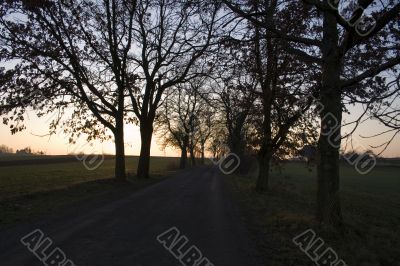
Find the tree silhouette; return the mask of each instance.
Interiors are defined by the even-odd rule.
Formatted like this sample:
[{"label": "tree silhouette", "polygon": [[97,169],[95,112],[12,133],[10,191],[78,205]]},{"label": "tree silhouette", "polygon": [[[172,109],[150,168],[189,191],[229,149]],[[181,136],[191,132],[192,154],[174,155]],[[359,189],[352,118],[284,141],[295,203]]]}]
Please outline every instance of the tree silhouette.
[{"label": "tree silhouette", "polygon": [[[341,227],[342,221],[339,192],[339,152],[341,141],[341,129],[342,113],[344,109],[342,99],[347,94],[361,94],[365,97],[375,97],[384,77],[372,79],[387,70],[394,67],[400,63],[397,45],[399,38],[395,25],[399,15],[400,4],[393,1],[382,1],[377,4],[370,0],[351,1],[356,5],[350,4],[346,7],[339,6],[340,1],[318,0],[293,1],[287,4],[283,10],[297,11],[303,9],[303,15],[299,15],[300,20],[296,20],[297,25],[307,30],[303,32],[292,32],[267,19],[280,10],[274,8],[281,1],[273,0],[264,2],[265,9],[258,12],[251,12],[235,1],[223,0],[232,11],[263,29],[271,36],[282,41],[286,51],[299,56],[304,60],[318,64],[321,69],[319,93],[319,102],[324,107],[320,109],[321,131],[318,146],[318,197],[317,218],[320,223]],[[366,8],[370,14],[374,23],[364,15]],[[359,6],[356,10],[349,7]]]},{"label": "tree silhouette", "polygon": [[135,18],[133,35],[136,42],[135,53],[132,57],[132,62],[135,67],[141,86],[140,90],[131,93],[131,100],[134,112],[139,120],[141,137],[141,148],[137,176],[144,178],[148,177],[149,171],[150,151],[153,129],[153,124],[157,110],[161,103],[162,97],[166,89],[186,82],[202,74],[207,65],[202,58],[207,53],[214,42],[214,34],[217,29],[218,9],[218,4],[209,4],[206,9],[203,3],[166,0],[140,0]]},{"label": "tree silhouette", "polygon": [[9,61],[12,67],[2,70],[1,101],[2,105],[1,114],[12,113],[4,122],[15,122],[18,127],[14,127],[14,132],[22,128],[23,114],[29,106],[41,115],[52,112],[56,114],[51,124],[53,130],[61,124],[62,117],[69,110],[73,110],[72,116],[67,118],[65,131],[71,131],[71,141],[82,133],[88,134],[89,138],[107,139],[110,131],[114,138],[116,154],[115,173],[116,178],[125,180],[124,122],[133,122],[126,109],[126,98],[129,94],[128,91],[135,91],[136,77],[131,67],[131,52],[133,44],[133,21],[136,10],[136,1],[112,0],[99,1],[16,1],[2,2],[0,22],[1,62]]}]

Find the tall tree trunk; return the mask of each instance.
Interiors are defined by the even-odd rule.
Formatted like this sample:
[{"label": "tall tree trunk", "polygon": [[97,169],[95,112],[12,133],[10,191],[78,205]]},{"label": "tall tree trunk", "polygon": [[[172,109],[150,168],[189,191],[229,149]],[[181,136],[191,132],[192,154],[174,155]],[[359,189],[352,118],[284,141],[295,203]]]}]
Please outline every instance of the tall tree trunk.
[{"label": "tall tree trunk", "polygon": [[184,169],[186,168],[187,158],[187,148],[185,147],[181,147],[181,151],[180,164],[180,169]]},{"label": "tall tree trunk", "polygon": [[237,155],[241,158],[243,157],[245,148],[245,143],[243,131],[244,124],[247,117],[247,112],[241,112],[236,118],[234,123],[231,127],[229,139],[230,152],[234,153]]},{"label": "tall tree trunk", "polygon": [[[274,90],[277,86],[273,86],[274,75],[276,75],[275,69],[276,59],[274,62],[274,47],[270,38],[267,34],[266,39],[266,53],[267,51],[266,73],[263,68],[263,60],[264,56],[261,47],[261,36],[258,26],[255,32],[255,51],[257,72],[262,91],[262,96],[263,114],[264,118],[262,130],[263,136],[263,143],[258,155],[259,167],[259,172],[256,187],[256,192],[262,192],[268,190],[270,163],[273,155],[272,138],[272,120],[271,116],[272,112],[272,105],[274,97]],[[273,17],[266,14],[266,21],[270,21]],[[258,9],[258,3],[256,0],[254,3],[256,11]]]},{"label": "tall tree trunk", "polygon": [[270,169],[270,164],[272,156],[271,153],[267,152],[268,153],[261,153],[261,151],[258,157],[259,163],[259,171],[256,186],[256,191],[259,192],[263,192],[267,190],[268,188]]},{"label": "tall tree trunk", "polygon": [[141,147],[139,161],[137,170],[137,174],[138,178],[149,178],[150,158],[151,143],[153,130],[153,125],[152,121],[144,121],[140,123],[141,143]]},{"label": "tall tree trunk", "polygon": [[[243,140],[242,140],[240,132],[239,133],[240,134],[234,134],[229,138],[231,139],[229,147],[230,151],[230,152],[234,153],[240,157],[242,156],[244,152],[243,145]],[[233,131],[235,132],[233,133],[238,133],[238,132]]]},{"label": "tall tree trunk", "polygon": [[194,166],[196,165],[194,150],[194,147],[191,146],[189,149],[190,153],[191,165]]},{"label": "tall tree trunk", "polygon": [[126,170],[125,159],[124,138],[124,133],[123,122],[121,121],[116,123],[116,129],[114,133],[115,143],[115,178],[118,180],[125,181],[126,179]]},{"label": "tall tree trunk", "polygon": [[205,145],[203,142],[201,145],[201,164],[204,165],[205,163]]},{"label": "tall tree trunk", "polygon": [[325,12],[324,16],[324,40],[322,74],[322,85],[320,99],[322,106],[320,113],[321,121],[321,130],[318,145],[318,158],[317,171],[318,179],[317,202],[317,220],[322,224],[338,227],[343,225],[341,210],[339,191],[339,153],[341,141],[341,131],[342,109],[340,84],[341,62],[341,55],[338,46],[338,33],[336,19],[333,13]]}]

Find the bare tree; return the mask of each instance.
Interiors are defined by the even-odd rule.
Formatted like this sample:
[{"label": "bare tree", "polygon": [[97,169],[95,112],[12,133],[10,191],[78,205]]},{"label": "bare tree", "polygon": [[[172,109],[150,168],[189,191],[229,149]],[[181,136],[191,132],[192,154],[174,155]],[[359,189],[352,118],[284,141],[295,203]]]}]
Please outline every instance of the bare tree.
[{"label": "bare tree", "polygon": [[52,134],[60,124],[66,111],[72,108],[73,114],[65,122],[71,132],[70,141],[82,133],[87,133],[89,139],[94,138],[107,139],[110,132],[114,136],[116,157],[115,166],[115,177],[125,181],[124,122],[135,121],[128,115],[125,99],[128,95],[128,91],[135,89],[136,76],[131,66],[131,50],[133,46],[133,21],[136,13],[136,1],[115,0],[92,1],[2,1],[0,23],[1,62],[9,61],[11,68],[1,70],[2,83],[1,88],[1,114],[12,113],[9,117],[4,119],[6,123],[14,123],[13,133],[23,128],[23,114],[29,106],[40,114],[55,113],[51,124]]},{"label": "bare tree", "polygon": [[157,110],[161,103],[162,97],[166,89],[186,82],[199,75],[207,65],[202,58],[209,50],[213,43],[218,11],[218,4],[212,4],[205,8],[201,5],[193,2],[166,0],[139,0],[137,14],[135,15],[133,36],[136,41],[135,54],[131,56],[142,85],[140,90],[131,93],[131,100],[134,111],[139,120],[142,141],[137,175],[141,177],[148,177],[149,171],[150,149],[153,130],[153,124]]},{"label": "bare tree", "polygon": [[193,103],[191,95],[186,93],[186,92],[181,84],[180,86],[169,88],[165,96],[164,103],[159,110],[155,122],[155,129],[159,134],[164,147],[169,146],[180,149],[181,153],[180,162],[180,168],[183,169],[187,167],[187,155],[189,147],[190,137],[193,133],[189,125],[190,118],[193,113],[196,103]]},{"label": "bare tree", "polygon": [[155,129],[159,134],[164,146],[172,146],[181,150],[181,155],[180,164],[181,168],[185,168],[187,164],[187,153],[189,152],[192,166],[196,164],[195,159],[195,153],[198,149],[201,155],[202,161],[204,161],[205,145],[210,136],[213,123],[212,119],[213,113],[204,100],[201,95],[201,88],[203,83],[202,79],[195,79],[185,84],[182,84],[167,90],[164,100],[162,105],[157,113],[155,124]]},{"label": "bare tree", "polygon": [[303,34],[308,30],[293,22],[295,17],[303,17],[302,11],[288,4],[288,8],[277,8],[282,3],[278,1],[223,1],[227,6],[241,18],[245,18],[249,30],[248,34],[239,39],[234,36],[230,36],[231,40],[243,43],[251,47],[247,53],[250,58],[247,62],[249,71],[257,82],[258,86],[257,91],[262,108],[260,125],[255,128],[259,137],[258,150],[258,158],[260,169],[256,187],[258,191],[265,191],[268,187],[270,164],[275,155],[282,152],[289,135],[298,123],[302,116],[310,108],[312,101],[311,95],[315,93],[318,84],[314,78],[319,66],[308,57],[305,61],[304,53],[300,53],[298,49],[289,49],[287,41],[277,38],[276,33],[269,30],[272,25],[279,24],[282,30],[291,34]]},{"label": "bare tree", "polygon": [[[398,30],[394,26],[399,17],[400,4],[395,1],[381,1],[375,5],[373,0],[356,0],[344,7],[342,1],[320,0],[314,0],[294,1],[288,4],[285,9],[290,11],[303,10],[303,15],[297,15],[302,21],[296,20],[298,25],[307,28],[307,32],[292,32],[275,23],[270,19],[272,14],[279,12],[274,8],[280,1],[275,0],[267,1],[267,8],[258,12],[250,12],[233,1],[224,0],[227,6],[241,17],[245,18],[266,31],[271,36],[282,41],[286,51],[299,56],[304,60],[320,65],[321,69],[319,96],[319,101],[323,107],[320,111],[321,129],[318,147],[319,152],[318,161],[318,196],[317,218],[321,223],[341,227],[342,221],[339,192],[339,152],[341,141],[341,126],[343,107],[342,100],[345,92],[357,94],[379,87],[379,83],[372,79],[384,71],[394,67],[400,63],[400,58],[397,44],[399,40]],[[367,12],[371,14],[372,20],[363,14]]]},{"label": "bare tree", "polygon": [[199,117],[199,123],[200,125],[198,129],[195,134],[195,137],[198,141],[198,149],[200,154],[201,164],[205,165],[205,155],[207,144],[209,141],[211,137],[211,135],[215,126],[215,114],[213,109],[204,102],[201,102],[202,104],[200,113],[198,117]]},{"label": "bare tree", "polygon": [[250,62],[253,59],[246,56],[248,46],[230,42],[226,42],[225,45],[221,48],[220,55],[217,59],[218,60],[214,81],[212,84],[212,91],[215,96],[214,101],[224,118],[224,122],[227,130],[227,145],[231,151],[240,157],[244,156],[246,143],[245,136],[245,126],[248,117],[254,107],[254,103],[258,97],[257,89],[259,84],[257,79],[251,71]]}]

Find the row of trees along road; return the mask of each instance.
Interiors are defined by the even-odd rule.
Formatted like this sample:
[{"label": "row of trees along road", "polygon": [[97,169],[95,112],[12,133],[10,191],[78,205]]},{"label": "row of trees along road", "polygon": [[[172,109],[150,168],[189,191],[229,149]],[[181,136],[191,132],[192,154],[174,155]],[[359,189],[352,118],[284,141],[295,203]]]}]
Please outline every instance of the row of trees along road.
[{"label": "row of trees along road", "polygon": [[180,150],[181,154],[180,163],[180,168],[183,169],[187,166],[187,155],[189,151],[191,165],[196,165],[195,154],[196,152],[200,153],[201,161],[204,165],[206,144],[214,130],[215,124],[214,109],[208,105],[202,90],[204,83],[204,78],[197,78],[190,81],[189,83],[171,88],[166,92],[163,105],[160,107],[156,117],[156,129],[162,140],[162,147],[170,146]]},{"label": "row of trees along road", "polygon": [[[341,138],[341,128],[342,114],[345,108],[342,103],[345,94],[356,94],[364,98],[376,98],[384,88],[385,76],[380,74],[389,69],[396,67],[400,62],[398,45],[399,41],[398,21],[399,17],[400,5],[397,1],[384,1],[377,3],[371,0],[352,1],[347,6],[339,5],[340,1],[316,0],[292,1],[286,4],[277,0],[263,1],[262,5],[255,11],[253,1],[234,1],[224,0],[231,10],[244,19],[265,30],[264,39],[278,39],[283,42],[287,52],[300,56],[305,60],[317,65],[319,69],[318,83],[319,101],[324,106],[320,112],[321,126],[321,132],[318,143],[318,180],[317,217],[320,222],[340,227],[342,222],[339,192],[339,153]],[[361,34],[345,19],[350,17],[353,22],[358,20],[368,11],[376,22],[372,31]],[[301,10],[302,14],[292,18],[294,28],[302,28],[304,32],[293,32],[291,28],[286,28],[275,20],[273,14],[278,14],[283,10],[290,11],[284,19],[290,20],[289,16]],[[331,115],[338,121],[339,127],[332,122]],[[364,12],[354,8],[355,4],[363,8]]]},{"label": "row of trees along road", "polygon": [[[51,124],[52,133],[58,126],[71,133],[71,141],[83,134],[89,138],[114,139],[116,154],[115,177],[125,180],[124,135],[124,124],[135,123],[140,126],[141,148],[137,176],[148,178],[151,142],[154,129],[158,132],[162,145],[180,149],[182,169],[188,165],[188,153],[193,166],[197,153],[204,160],[207,148],[216,158],[230,150],[243,159],[249,155],[256,155],[259,167],[256,188],[259,192],[267,191],[271,162],[295,155],[306,145],[318,145],[318,166],[317,219],[320,223],[342,227],[342,221],[339,191],[339,154],[341,141],[342,115],[353,102],[366,105],[364,115],[377,118],[398,133],[397,110],[382,108],[391,105],[398,89],[399,41],[399,18],[400,4],[392,0],[379,1],[365,0],[344,1],[322,0],[263,0],[180,1],[170,0],[80,0],[58,1],[43,0],[39,1],[2,1],[0,13],[0,61],[9,63],[1,71],[0,86],[1,114],[5,123],[10,124],[14,133],[24,128],[23,122],[25,110],[33,109],[40,115],[54,112],[58,114]],[[352,22],[365,18],[367,14],[374,18],[376,23],[371,31],[359,34],[369,24],[357,24],[357,29]],[[353,122],[355,130],[362,118]]]},{"label": "row of trees along road", "polygon": [[55,1],[45,0],[41,1],[2,1],[0,18],[1,60],[11,62],[12,66],[7,69],[2,69],[2,115],[12,113],[4,122],[16,123],[13,127],[13,133],[23,128],[23,114],[29,106],[41,113],[60,112],[52,123],[53,128],[61,125],[60,120],[68,108],[73,108],[73,114],[65,122],[67,130],[72,131],[71,141],[82,133],[87,134],[89,138],[114,139],[116,157],[115,176],[119,179],[125,180],[124,137],[124,123],[139,122],[142,143],[137,173],[139,177],[148,177],[150,150],[155,116],[165,90],[199,75],[193,68],[202,69],[202,57],[209,51],[214,37],[218,6],[210,3],[205,9],[201,4],[167,0],[145,0],[131,1],[121,0],[87,1]]}]

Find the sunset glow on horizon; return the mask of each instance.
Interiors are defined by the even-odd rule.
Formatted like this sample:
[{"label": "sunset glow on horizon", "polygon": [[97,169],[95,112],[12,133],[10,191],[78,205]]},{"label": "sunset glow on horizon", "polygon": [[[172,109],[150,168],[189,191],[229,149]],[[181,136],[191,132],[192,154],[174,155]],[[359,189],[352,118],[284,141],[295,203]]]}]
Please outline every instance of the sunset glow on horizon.
[{"label": "sunset glow on horizon", "polygon": [[[69,143],[68,135],[62,132],[62,128],[57,129],[57,134],[49,135],[48,123],[45,118],[38,118],[34,113],[30,112],[26,117],[26,129],[13,135],[11,134],[9,126],[2,124],[0,126],[0,144],[6,145],[14,150],[22,149],[29,147],[35,152],[43,151],[46,155],[63,155],[80,153],[80,152],[92,154],[115,154],[115,148],[113,140],[100,142],[99,140],[88,142],[84,136],[77,139],[75,144]],[[140,134],[139,127],[135,125],[125,125],[124,131],[125,133],[125,151],[126,155],[139,155],[140,151]],[[178,152],[168,147],[164,151],[161,147],[156,133],[153,134],[151,156],[162,156],[175,157],[179,156]]]},{"label": "sunset glow on horizon", "polygon": [[[48,155],[63,155],[82,152],[86,153],[107,154],[115,154],[114,145],[113,141],[93,141],[88,143],[84,137],[79,138],[76,144],[70,144],[67,135],[63,133],[61,128],[56,135],[44,136],[48,134],[48,124],[45,118],[38,118],[33,112],[29,112],[26,116],[26,129],[13,135],[11,133],[9,127],[3,124],[0,125],[0,143],[8,146],[14,150],[22,149],[28,147],[32,148],[35,151],[42,151]],[[366,139],[359,136],[370,136],[384,131],[385,127],[376,121],[370,121],[361,124],[353,135],[353,139],[354,149],[358,151],[362,150],[371,149],[377,154],[383,149],[381,148],[374,149],[369,146],[377,146],[387,141],[390,135],[385,135],[370,139]],[[125,125],[125,151],[127,155],[139,155],[140,151],[140,134],[139,127],[135,125]],[[168,147],[163,151],[156,131],[153,135],[151,154],[153,156],[158,156],[179,157],[179,151],[175,149]],[[400,157],[400,136],[397,136],[388,148],[381,155],[385,157]],[[361,111],[359,107],[357,108],[351,108],[353,115],[345,115],[343,120],[347,122],[355,119]]]}]

